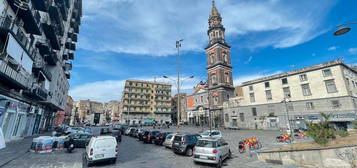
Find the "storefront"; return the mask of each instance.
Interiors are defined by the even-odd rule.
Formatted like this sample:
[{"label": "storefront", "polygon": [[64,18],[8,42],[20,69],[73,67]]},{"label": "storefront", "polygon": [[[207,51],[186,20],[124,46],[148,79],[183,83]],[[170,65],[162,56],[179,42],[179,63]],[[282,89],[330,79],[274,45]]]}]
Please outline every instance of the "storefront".
[{"label": "storefront", "polygon": [[4,115],[3,116],[2,124],[1,126],[4,136],[5,140],[8,141],[22,137],[25,135],[25,131],[27,120],[27,114],[29,107],[29,105],[25,103],[12,99],[8,99],[8,106]]}]

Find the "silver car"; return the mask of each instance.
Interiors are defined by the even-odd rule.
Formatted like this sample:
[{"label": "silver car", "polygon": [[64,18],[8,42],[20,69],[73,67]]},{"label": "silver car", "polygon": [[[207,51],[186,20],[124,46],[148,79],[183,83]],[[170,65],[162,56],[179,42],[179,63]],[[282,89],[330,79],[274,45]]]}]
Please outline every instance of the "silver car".
[{"label": "silver car", "polygon": [[163,141],[163,145],[167,148],[172,148],[172,143],[174,138],[177,133],[171,133],[173,134],[168,134],[166,137],[164,143]]},{"label": "silver car", "polygon": [[220,138],[204,138],[198,140],[194,149],[193,156],[193,160],[195,163],[198,162],[208,163],[217,165],[217,167],[221,167],[224,160],[231,157],[231,152],[230,148],[228,144],[224,139]]}]

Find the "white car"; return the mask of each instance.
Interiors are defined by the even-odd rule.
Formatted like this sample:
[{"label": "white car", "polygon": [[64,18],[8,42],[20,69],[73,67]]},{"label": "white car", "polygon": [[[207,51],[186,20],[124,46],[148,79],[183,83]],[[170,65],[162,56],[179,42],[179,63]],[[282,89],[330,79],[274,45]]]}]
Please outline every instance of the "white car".
[{"label": "white car", "polygon": [[225,159],[230,158],[232,154],[229,146],[227,142],[220,138],[206,138],[202,139],[199,139],[196,144],[193,151],[193,160],[195,163],[198,162],[208,163],[217,165],[217,167],[222,167],[222,163]]},{"label": "white car", "polygon": [[177,133],[171,133],[173,134],[168,134],[166,137],[164,143],[163,141],[163,145],[167,148],[172,148],[172,143],[174,138]]},{"label": "white car", "polygon": [[99,136],[97,137],[92,137],[87,147],[86,148],[85,157],[88,168],[89,167],[94,163],[99,162],[112,161],[110,162],[115,163],[117,158],[118,152],[118,145],[115,137],[111,136]]},{"label": "white car", "polygon": [[202,137],[203,138],[222,138],[222,136],[221,131],[217,130],[211,130],[211,132],[210,134],[210,130],[207,130],[200,134]]}]

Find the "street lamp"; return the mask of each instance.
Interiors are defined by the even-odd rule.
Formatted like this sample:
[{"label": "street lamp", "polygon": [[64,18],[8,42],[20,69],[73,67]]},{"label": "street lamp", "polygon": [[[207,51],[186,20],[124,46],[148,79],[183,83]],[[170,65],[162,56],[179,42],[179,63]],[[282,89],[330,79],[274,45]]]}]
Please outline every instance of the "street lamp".
[{"label": "street lamp", "polygon": [[338,26],[338,28],[334,33],[335,36],[338,36],[343,35],[349,32],[351,29],[352,28],[348,27],[348,25],[355,24],[357,24],[357,22],[352,22],[348,23],[345,23]]},{"label": "street lamp", "polygon": [[178,78],[177,80],[173,79],[171,79],[171,78],[167,76],[163,76],[163,78],[165,78],[175,82],[176,84],[177,82],[177,126],[179,122],[180,119],[181,121],[180,110],[180,88],[183,83],[185,80],[194,78],[194,76],[190,76],[180,81],[180,78],[178,74]]},{"label": "street lamp", "polygon": [[288,108],[287,103],[291,101],[287,98],[283,98],[285,99],[281,102],[285,104],[286,115],[287,121],[287,125],[291,136],[293,137],[292,134],[292,130],[289,117],[289,112]]}]

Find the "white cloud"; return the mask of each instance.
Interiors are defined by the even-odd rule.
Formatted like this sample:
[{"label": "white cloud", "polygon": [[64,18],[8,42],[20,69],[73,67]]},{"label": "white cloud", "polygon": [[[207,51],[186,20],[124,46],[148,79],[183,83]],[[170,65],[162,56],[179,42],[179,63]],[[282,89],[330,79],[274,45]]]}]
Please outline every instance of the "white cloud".
[{"label": "white cloud", "polygon": [[[109,0],[102,1],[94,0],[87,0],[83,2],[84,8],[84,16],[79,42],[79,48],[97,51],[110,51],[119,53],[140,54],[158,56],[170,55],[175,53],[175,40],[182,38],[186,39],[183,43],[183,50],[190,51],[201,51],[207,43],[207,21],[211,5],[209,1],[195,0]],[[225,25],[228,37],[246,35],[250,37],[240,46],[250,48],[270,46],[281,48],[294,46],[312,39],[326,30],[322,30],[319,26],[334,2],[321,0],[313,1],[308,0],[294,1],[269,0],[265,1],[247,1],[223,0],[217,2],[217,6],[223,17],[223,24]],[[249,35],[257,33],[259,38]]]},{"label": "white cloud", "polygon": [[239,76],[234,79],[234,85],[236,86],[240,85],[244,82],[251,81],[249,80],[254,80],[260,78],[269,76],[277,74],[282,73],[282,71],[276,71],[274,72],[265,74],[261,73],[250,74],[246,75]]},{"label": "white cloud", "polygon": [[348,52],[351,54],[357,54],[357,48],[352,48],[348,49]]},{"label": "white cloud", "polygon": [[328,48],[328,51],[334,51],[338,48],[336,46],[332,46]]},{"label": "white cloud", "polygon": [[[106,80],[104,81],[98,81],[77,86],[70,90],[69,96],[70,95],[76,100],[85,100],[89,99],[101,102],[107,102],[111,100],[121,100],[122,92],[125,85],[125,80]],[[181,87],[181,93],[191,93],[194,86],[198,83],[200,78],[191,79],[186,76],[182,76],[183,81]],[[170,80],[171,79],[175,80],[175,76],[170,76],[169,75],[170,79],[160,78],[145,78],[147,77],[133,78],[135,79],[149,81],[153,81],[171,84],[172,86],[172,95],[177,93],[176,87],[176,83]]]}]

